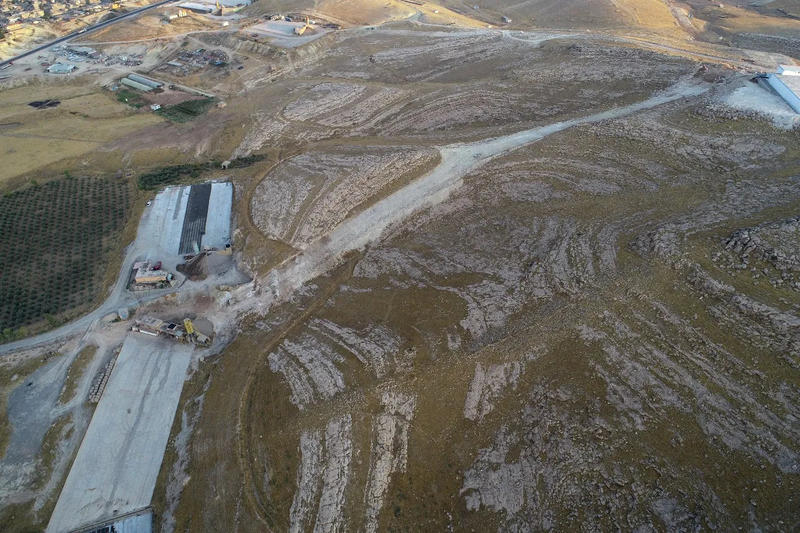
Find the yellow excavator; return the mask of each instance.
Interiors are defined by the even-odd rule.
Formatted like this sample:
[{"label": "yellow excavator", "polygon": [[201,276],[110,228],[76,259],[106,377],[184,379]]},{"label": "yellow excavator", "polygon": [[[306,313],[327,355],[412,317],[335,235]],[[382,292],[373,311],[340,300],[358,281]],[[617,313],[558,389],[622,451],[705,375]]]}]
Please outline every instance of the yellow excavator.
[{"label": "yellow excavator", "polygon": [[306,31],[307,30],[311,28],[309,17],[307,15],[305,25],[300,27],[295,27],[294,31],[297,36],[302,36]]}]

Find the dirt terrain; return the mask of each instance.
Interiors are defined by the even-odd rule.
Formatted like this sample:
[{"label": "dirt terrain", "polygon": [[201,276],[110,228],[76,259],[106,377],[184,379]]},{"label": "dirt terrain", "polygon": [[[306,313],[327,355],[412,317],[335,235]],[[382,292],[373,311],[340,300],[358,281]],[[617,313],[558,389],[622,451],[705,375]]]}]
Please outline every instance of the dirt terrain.
[{"label": "dirt terrain", "polygon": [[[189,289],[137,302],[134,316],[197,316],[217,333],[212,350],[194,349],[152,499],[157,531],[262,531],[795,530],[800,521],[800,118],[752,79],[753,73],[796,58],[797,21],[776,10],[791,11],[791,2],[745,3],[595,1],[460,2],[260,1],[232,17],[229,29],[212,17],[192,16],[183,31],[143,18],[92,36],[103,50],[143,52],[142,68],[94,66],[91,74],[3,89],[0,135],[27,132],[26,143],[49,127],[56,147],[71,133],[83,143],[34,161],[39,145],[11,147],[3,193],[76,167],[133,186],[138,176],[156,176],[158,184],[229,180],[234,190],[233,266],[215,280],[199,262]],[[105,322],[87,314],[77,336],[46,337],[3,358],[0,368],[0,442],[10,453],[0,457],[0,519],[12,532],[45,527],[92,415],[86,392],[127,336],[131,321]],[[133,70],[215,96],[207,111],[182,124],[125,104],[107,88]],[[301,45],[283,46],[247,31],[270,14],[292,12],[341,26]],[[128,250],[124,262],[153,249],[148,243],[176,230],[140,190],[126,226],[155,215],[165,227]],[[161,67],[181,53],[200,65],[183,71]],[[134,301],[117,282],[105,306]],[[62,102],[39,110],[28,106],[28,97]],[[226,54],[225,65],[208,64],[204,51]],[[171,90],[141,99],[169,102]],[[126,230],[120,250],[134,238]]]},{"label": "dirt terrain", "polygon": [[[192,444],[174,451],[185,459],[164,484],[165,527],[214,529],[235,521],[242,530],[433,529],[574,529],[589,523],[598,529],[780,527],[796,523],[793,500],[799,477],[797,339],[800,307],[789,275],[794,247],[774,254],[775,232],[791,232],[799,203],[797,130],[777,129],[768,119],[724,105],[725,98],[748,80],[723,71],[703,73],[695,63],[634,50],[563,38],[534,46],[479,34],[439,34],[432,50],[418,34],[419,58],[403,42],[408,32],[389,29],[348,39],[301,73],[315,81],[288,93],[273,113],[263,115],[239,151],[245,153],[282,139],[312,121],[309,131],[324,131],[337,106],[354,111],[355,123],[337,125],[345,150],[326,140],[278,163],[241,196],[274,262],[289,254],[285,272],[300,276],[307,258],[338,242],[341,217],[366,191],[363,180],[382,165],[358,153],[406,153],[409,143],[471,141],[576,118],[575,126],[478,165],[456,187],[357,252],[343,257],[339,268],[293,292],[269,274],[258,280],[243,307],[262,297],[261,316],[248,318],[226,355],[203,368],[189,388],[202,396],[203,409],[182,413],[181,427],[194,427]],[[707,92],[614,117],[583,121],[591,113],[645,99],[687,78]],[[753,276],[738,276],[742,252],[763,262],[777,256],[767,283],[754,264]],[[365,39],[375,60],[338,60],[357,39]],[[331,199],[355,197],[339,211],[325,213],[318,192],[327,186]],[[222,413],[236,413],[237,455],[229,454],[229,421]],[[407,102],[399,92],[411,82],[432,93]],[[378,130],[386,147],[370,147]],[[476,155],[489,145],[474,143]]]}]

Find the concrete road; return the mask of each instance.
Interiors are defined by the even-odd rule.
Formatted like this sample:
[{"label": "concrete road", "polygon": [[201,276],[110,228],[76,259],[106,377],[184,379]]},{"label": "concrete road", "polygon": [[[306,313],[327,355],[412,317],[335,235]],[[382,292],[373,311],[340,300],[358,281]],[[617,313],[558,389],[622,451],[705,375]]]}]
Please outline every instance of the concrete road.
[{"label": "concrete road", "polygon": [[92,418],[47,527],[48,532],[68,532],[149,506],[194,348],[192,344],[180,344],[165,338],[157,338],[131,333],[126,339],[103,395]]}]

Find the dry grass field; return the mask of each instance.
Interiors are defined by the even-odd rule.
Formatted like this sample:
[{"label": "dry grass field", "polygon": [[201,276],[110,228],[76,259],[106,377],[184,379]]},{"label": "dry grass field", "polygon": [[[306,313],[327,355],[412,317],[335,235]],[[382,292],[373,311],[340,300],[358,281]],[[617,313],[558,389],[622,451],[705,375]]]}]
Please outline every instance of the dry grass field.
[{"label": "dry grass field", "polygon": [[[156,115],[144,112],[138,113],[116,101],[113,95],[99,88],[79,83],[63,84],[34,84],[3,91],[3,105],[0,109],[0,154],[4,160],[0,170],[0,186],[14,178],[48,166],[61,160],[71,160],[94,151],[115,139],[130,135],[147,126],[164,122]],[[57,107],[46,109],[34,109],[28,103],[47,99],[58,100],[62,103]],[[53,172],[59,174],[70,167],[66,167]]]},{"label": "dry grass field", "polygon": [[157,38],[169,38],[173,35],[178,35],[192,32],[219,29],[221,25],[191,12],[186,16],[175,20],[168,24],[164,24],[162,18],[167,12],[171,13],[176,10],[160,10],[160,9],[137,18],[125,20],[120,23],[90,34],[81,40],[87,44],[110,42],[141,41]]}]

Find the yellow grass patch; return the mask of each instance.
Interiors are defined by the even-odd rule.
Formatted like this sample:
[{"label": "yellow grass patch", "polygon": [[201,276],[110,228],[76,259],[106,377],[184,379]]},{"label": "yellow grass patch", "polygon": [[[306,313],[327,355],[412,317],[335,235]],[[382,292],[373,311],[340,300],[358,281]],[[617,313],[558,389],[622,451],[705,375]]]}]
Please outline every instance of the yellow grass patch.
[{"label": "yellow grass patch", "polygon": [[[108,142],[132,133],[142,128],[163,121],[156,115],[145,112],[136,112],[114,99],[114,95],[98,88],[63,85],[37,86],[33,85],[9,90],[2,93],[3,105],[0,109],[0,157],[3,161],[0,171],[0,183],[14,177],[37,169],[63,159],[82,155]],[[27,104],[33,100],[58,99],[61,103],[58,107],[47,109],[35,109]]]}]

